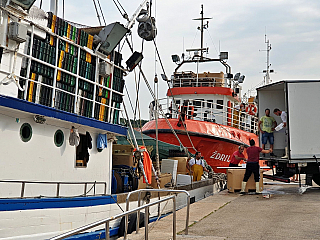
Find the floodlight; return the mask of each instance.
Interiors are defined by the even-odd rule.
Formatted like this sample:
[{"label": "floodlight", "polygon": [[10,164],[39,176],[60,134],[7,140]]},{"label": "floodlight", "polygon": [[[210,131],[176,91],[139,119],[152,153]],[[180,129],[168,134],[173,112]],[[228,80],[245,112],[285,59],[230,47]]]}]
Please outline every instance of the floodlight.
[{"label": "floodlight", "polygon": [[228,58],[228,52],[220,52],[220,59],[223,60],[227,60]]},{"label": "floodlight", "polygon": [[239,78],[238,82],[241,83],[243,83],[245,78],[244,74],[243,76],[242,74]]},{"label": "floodlight", "polygon": [[173,55],[171,56],[174,63],[179,63],[180,61],[180,57],[177,55]]},{"label": "floodlight", "polygon": [[234,79],[236,82],[238,80],[241,74],[240,72],[239,72],[235,74]]},{"label": "floodlight", "polygon": [[143,58],[143,57],[142,53],[136,52],[136,50],[126,62],[127,66],[127,69],[130,71],[132,71],[136,66]]}]

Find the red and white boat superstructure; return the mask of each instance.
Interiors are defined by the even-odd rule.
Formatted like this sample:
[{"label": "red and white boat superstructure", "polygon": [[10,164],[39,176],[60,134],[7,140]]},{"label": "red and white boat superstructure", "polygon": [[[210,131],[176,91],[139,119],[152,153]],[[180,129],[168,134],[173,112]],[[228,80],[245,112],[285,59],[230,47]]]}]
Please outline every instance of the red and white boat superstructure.
[{"label": "red and white boat superstructure", "polygon": [[[226,63],[227,53],[220,53],[220,59],[211,59],[203,56],[203,52],[207,49],[202,47],[202,43],[200,49],[192,49],[196,52],[193,57],[189,59],[184,59],[180,62],[178,56],[173,56],[173,60],[177,62],[178,66],[171,78],[170,83],[171,87],[167,90],[167,99],[159,99],[159,106],[166,114],[166,118],[158,118],[158,139],[165,142],[176,145],[181,145],[180,142],[192,153],[196,151],[200,151],[209,165],[213,167],[214,171],[221,171],[216,167],[228,166],[233,152],[237,150],[239,145],[243,144],[249,146],[249,139],[255,139],[257,147],[259,145],[257,133],[257,126],[258,120],[255,115],[257,109],[254,103],[247,104],[243,110],[239,109],[241,102],[241,87],[244,77],[237,73],[234,78],[231,72],[231,67]],[[205,72],[201,73],[195,73],[191,71],[178,72],[179,68],[186,63],[192,63],[199,64],[205,62],[212,62],[217,60],[224,65],[226,69],[226,75],[222,72],[216,73]],[[156,139],[156,121],[154,116],[155,104],[150,104],[150,121],[143,126],[143,133]],[[201,13],[201,32],[205,26],[203,23],[203,10]],[[180,141],[176,137],[172,130],[174,130]]]}]

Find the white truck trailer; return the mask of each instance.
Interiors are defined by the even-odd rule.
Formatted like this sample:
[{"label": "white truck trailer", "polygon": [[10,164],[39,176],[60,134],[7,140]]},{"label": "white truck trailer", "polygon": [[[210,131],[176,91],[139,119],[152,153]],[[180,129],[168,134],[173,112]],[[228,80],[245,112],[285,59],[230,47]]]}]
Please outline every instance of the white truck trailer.
[{"label": "white truck trailer", "polygon": [[[306,185],[312,185],[312,180],[320,186],[320,175],[318,158],[320,162],[320,80],[285,80],[257,88],[258,112],[259,119],[265,115],[265,109],[270,108],[270,116],[274,117],[278,124],[282,122],[280,117],[276,116],[273,112],[275,107],[287,113],[287,126],[281,130],[274,132],[274,153],[277,157],[264,158],[270,167],[276,166],[276,171],[271,178],[282,180],[289,182],[289,178],[295,174],[306,174]],[[288,150],[288,158],[281,158],[285,153],[286,146]],[[261,143],[261,133],[260,135],[260,145]]]}]

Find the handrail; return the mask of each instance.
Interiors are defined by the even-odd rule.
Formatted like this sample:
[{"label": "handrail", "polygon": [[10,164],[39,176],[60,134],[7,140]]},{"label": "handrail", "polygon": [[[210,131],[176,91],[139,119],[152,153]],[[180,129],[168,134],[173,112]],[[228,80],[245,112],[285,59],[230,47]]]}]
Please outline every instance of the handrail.
[{"label": "handrail", "polygon": [[41,181],[28,181],[10,180],[0,180],[0,183],[20,183],[22,184],[20,198],[24,198],[24,195],[26,184],[55,184],[57,185],[56,196],[54,197],[61,197],[60,194],[60,185],[64,184],[75,185],[79,185],[84,184],[84,192],[83,196],[85,196],[87,195],[87,191],[86,191],[88,183],[89,184],[93,184],[94,186],[94,192],[95,190],[95,186],[98,184],[104,185],[104,191],[103,195],[106,195],[107,187],[107,183],[105,182],[63,182],[59,182]]},{"label": "handrail", "polygon": [[[176,101],[180,101],[176,108],[169,103],[167,98],[158,100],[163,102],[160,105],[163,110],[170,114],[170,118],[178,118],[181,110],[180,108],[184,100],[188,100],[187,110],[185,113],[185,118],[203,121],[214,122],[221,124],[230,126],[247,131],[257,133],[258,131],[258,118],[244,111],[240,111],[234,107],[230,107],[225,104],[219,104],[212,101],[189,99],[175,98]],[[150,120],[153,120],[153,115],[151,112],[150,116]],[[192,112],[197,113],[197,116],[192,116]],[[190,110],[189,107],[193,107],[195,109]]]},{"label": "handrail", "polygon": [[[148,239],[148,232],[149,214],[148,216],[149,211],[149,207],[160,203],[172,199],[173,201],[173,240],[176,240],[176,195],[172,195],[168,197],[157,201],[152,203],[147,204],[143,206],[138,207],[129,211],[124,212],[108,218],[100,220],[95,222],[75,229],[59,235],[54,237],[50,238],[50,240],[58,240],[63,239],[93,228],[103,224],[107,224],[105,226],[105,240],[109,240],[109,222],[115,220],[124,216],[128,216],[129,214],[137,212],[143,209],[147,209],[144,211],[146,212],[145,217],[145,239]],[[125,229],[125,231],[125,237],[127,234]]]},{"label": "handrail", "polygon": [[[128,193],[126,200],[126,211],[130,210],[129,209],[129,205],[130,201],[129,200],[131,195],[135,193],[138,193],[138,206],[140,206],[140,202],[141,192],[154,192],[161,193],[159,192],[176,193],[185,193],[187,196],[187,209],[186,222],[185,235],[188,235],[189,216],[190,206],[190,195],[188,191],[184,190],[179,190],[161,189],[139,189]],[[125,240],[127,236],[126,235],[128,223],[128,219],[129,218],[125,217],[125,233],[124,238]],[[140,216],[140,212],[138,212],[137,217],[137,223],[136,232],[137,234],[139,230],[138,225]]]}]

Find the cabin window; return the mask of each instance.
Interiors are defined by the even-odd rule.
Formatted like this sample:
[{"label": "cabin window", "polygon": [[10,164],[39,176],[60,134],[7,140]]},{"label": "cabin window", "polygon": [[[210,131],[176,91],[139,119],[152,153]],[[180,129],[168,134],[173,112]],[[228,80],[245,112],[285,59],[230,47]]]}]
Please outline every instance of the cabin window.
[{"label": "cabin window", "polygon": [[217,100],[217,103],[216,108],[219,109],[223,109],[223,100]]},{"label": "cabin window", "polygon": [[207,107],[210,108],[212,107],[213,101],[214,100],[208,100],[207,103]]},{"label": "cabin window", "polygon": [[32,135],[32,128],[30,124],[29,123],[25,123],[21,126],[20,131],[20,136],[23,142],[27,142],[31,139]]},{"label": "cabin window", "polygon": [[59,129],[59,130],[56,131],[54,135],[54,142],[57,147],[61,147],[63,145],[64,141],[64,135],[63,131]]},{"label": "cabin window", "polygon": [[193,105],[199,107],[201,107],[201,101],[204,101],[204,99],[195,99],[195,101],[193,101]]},{"label": "cabin window", "polygon": [[180,100],[176,100],[176,104],[179,105],[180,105]]}]

